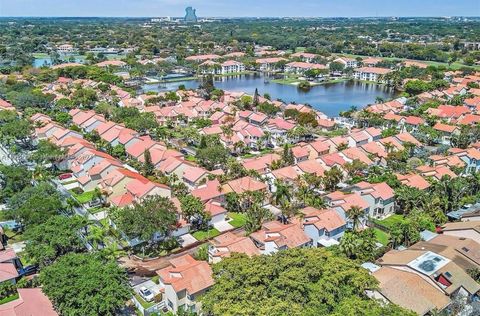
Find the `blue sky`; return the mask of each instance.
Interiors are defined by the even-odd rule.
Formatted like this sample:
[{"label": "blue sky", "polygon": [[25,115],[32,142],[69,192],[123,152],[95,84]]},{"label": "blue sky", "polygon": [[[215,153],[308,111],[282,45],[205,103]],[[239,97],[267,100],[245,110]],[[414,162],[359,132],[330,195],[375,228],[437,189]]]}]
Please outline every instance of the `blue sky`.
[{"label": "blue sky", "polygon": [[194,6],[199,16],[291,16],[321,17],[344,16],[480,16],[480,0],[0,0],[0,16],[183,16],[185,6]]}]

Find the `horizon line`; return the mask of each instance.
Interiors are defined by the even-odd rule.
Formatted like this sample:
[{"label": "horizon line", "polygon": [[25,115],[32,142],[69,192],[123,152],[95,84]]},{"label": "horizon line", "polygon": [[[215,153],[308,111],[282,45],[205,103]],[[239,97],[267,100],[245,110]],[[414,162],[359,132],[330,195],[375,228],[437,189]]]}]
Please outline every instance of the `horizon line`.
[{"label": "horizon line", "polygon": [[[453,15],[449,16],[433,15],[416,16],[404,15],[386,15],[384,16],[200,16],[197,18],[202,19],[214,18],[219,19],[234,19],[243,18],[264,19],[279,18],[283,19],[294,18],[315,19],[336,18],[480,18],[480,15]],[[143,18],[147,19],[156,18],[183,18],[183,16],[86,16],[88,15],[82,16],[57,15],[47,16],[37,16],[33,15],[29,16],[25,15],[18,15],[4,16],[0,15],[0,18]]]}]

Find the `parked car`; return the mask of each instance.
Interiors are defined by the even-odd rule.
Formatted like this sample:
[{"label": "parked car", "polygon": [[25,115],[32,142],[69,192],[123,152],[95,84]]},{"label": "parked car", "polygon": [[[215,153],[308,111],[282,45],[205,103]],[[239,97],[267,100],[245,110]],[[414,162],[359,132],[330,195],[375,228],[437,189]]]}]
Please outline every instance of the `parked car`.
[{"label": "parked car", "polygon": [[153,300],[154,296],[154,294],[150,290],[145,287],[141,287],[139,293],[145,301],[149,302]]},{"label": "parked car", "polygon": [[71,178],[73,175],[70,173],[64,173],[66,174],[62,174],[58,176],[59,181],[60,180],[63,180]]},{"label": "parked car", "polygon": [[36,274],[38,271],[39,266],[36,264],[32,265],[30,265],[23,268],[19,271],[19,274],[23,276],[27,276]]}]

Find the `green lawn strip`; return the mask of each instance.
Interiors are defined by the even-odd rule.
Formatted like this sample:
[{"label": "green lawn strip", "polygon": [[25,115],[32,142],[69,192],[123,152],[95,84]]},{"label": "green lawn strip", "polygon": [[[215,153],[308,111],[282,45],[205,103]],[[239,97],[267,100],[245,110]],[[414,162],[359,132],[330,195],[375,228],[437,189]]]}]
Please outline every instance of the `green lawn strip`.
[{"label": "green lawn strip", "polygon": [[159,280],[160,276],[157,275],[157,276],[152,277],[151,280],[153,282],[156,284],[159,284]]},{"label": "green lawn strip", "polygon": [[134,295],[137,300],[142,306],[145,309],[147,309],[155,305],[157,303],[153,302],[146,302],[138,293],[134,293]]},{"label": "green lawn strip", "polygon": [[379,242],[385,246],[387,246],[389,242],[390,235],[387,233],[377,228],[374,228],[375,234],[378,241]]},{"label": "green lawn strip", "polygon": [[228,223],[231,225],[236,228],[242,227],[245,225],[246,221],[246,216],[243,214],[239,213],[229,212],[228,215],[232,220]]},{"label": "green lawn strip", "polygon": [[374,222],[382,226],[383,226],[389,230],[390,230],[397,226],[404,221],[404,219],[403,215],[394,214],[385,219],[381,220],[374,220]]},{"label": "green lawn strip", "polygon": [[185,155],[185,160],[192,162],[197,162],[197,161],[196,157],[191,155],[187,155],[186,157]]},{"label": "green lawn strip", "polygon": [[215,228],[213,228],[207,231],[198,231],[192,234],[194,238],[200,241],[220,235],[220,232]]},{"label": "green lawn strip", "polygon": [[275,79],[270,82],[281,84],[293,85],[291,84],[296,83],[302,81],[297,78],[287,78],[283,79]]},{"label": "green lawn strip", "polygon": [[19,242],[24,240],[23,234],[21,233],[14,232],[10,229],[6,228],[4,228],[4,232],[8,238],[9,242],[10,243],[14,243]]},{"label": "green lawn strip", "polygon": [[102,211],[104,211],[107,209],[103,207],[95,207],[93,208],[89,208],[88,210],[90,214],[96,214]]},{"label": "green lawn strip", "polygon": [[34,53],[31,55],[35,58],[46,58],[50,57],[49,54],[45,53]]},{"label": "green lawn strip", "polygon": [[246,75],[253,74],[256,72],[252,71],[246,71],[242,72],[238,72],[230,73],[219,75],[214,75],[217,77],[226,77],[240,75]]},{"label": "green lawn strip", "polygon": [[27,266],[35,263],[27,258],[26,253],[27,252],[24,251],[16,253],[18,257],[21,261],[23,265],[23,266]]},{"label": "green lawn strip", "polygon": [[0,305],[13,301],[19,298],[19,294],[17,292],[16,294],[6,297],[2,299],[0,299]]},{"label": "green lawn strip", "polygon": [[73,191],[71,190],[69,191],[72,195],[79,203],[84,204],[89,202],[92,201],[95,193],[96,192],[92,191],[84,192],[80,194],[77,194]]}]

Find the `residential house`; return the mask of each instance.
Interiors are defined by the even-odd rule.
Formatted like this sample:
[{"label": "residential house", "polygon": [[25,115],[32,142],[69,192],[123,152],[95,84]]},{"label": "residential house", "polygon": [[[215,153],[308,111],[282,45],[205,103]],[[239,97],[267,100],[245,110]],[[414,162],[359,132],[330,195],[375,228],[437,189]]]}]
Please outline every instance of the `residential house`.
[{"label": "residential house", "polygon": [[261,250],[262,254],[272,254],[282,250],[307,247],[311,247],[312,243],[312,239],[303,231],[301,223],[297,219],[293,219],[291,223],[282,223],[278,221],[271,221],[263,224],[262,229],[251,234],[250,237],[258,248]]},{"label": "residential house", "polygon": [[256,62],[259,66],[260,71],[268,72],[271,71],[277,71],[282,70],[280,64],[287,61],[285,58],[277,57],[274,57],[270,58],[265,58],[257,59]]},{"label": "residential house", "polygon": [[198,301],[198,297],[205,293],[214,283],[212,275],[212,270],[208,263],[204,261],[197,261],[192,256],[187,254],[170,260],[168,266],[156,272],[159,276],[160,285],[164,288],[164,292],[163,299],[168,310],[176,314],[181,309],[194,313],[199,312],[202,304]]},{"label": "residential house", "polygon": [[360,194],[352,193],[344,193],[340,191],[335,191],[325,196],[325,200],[330,208],[334,209],[341,217],[345,221],[347,222],[347,225],[350,229],[353,225],[353,221],[348,214],[349,210],[353,207],[358,207],[363,210],[364,216],[362,216],[360,223],[364,227],[366,222],[367,217],[370,213],[370,206],[367,201],[360,196]]},{"label": "residential house", "polygon": [[269,119],[265,130],[269,132],[270,136],[269,141],[273,146],[278,147],[286,143],[292,143],[296,141],[288,136],[288,131],[295,129],[295,123],[291,121],[276,117],[278,118]]},{"label": "residential house", "polygon": [[387,82],[384,78],[385,75],[391,72],[392,72],[392,70],[384,68],[372,67],[364,67],[355,69],[353,76],[355,79],[359,80],[377,82]]},{"label": "residential house", "polygon": [[373,184],[367,182],[363,181],[352,186],[352,191],[357,193],[368,203],[369,207],[369,216],[373,218],[383,218],[387,217],[395,212],[395,200],[394,198],[395,194],[392,188],[385,182]]},{"label": "residential house", "polygon": [[470,221],[452,222],[442,225],[441,230],[442,234],[456,237],[461,238],[467,238],[472,240],[480,244],[480,221],[476,220]]},{"label": "residential house", "polygon": [[479,171],[480,169],[480,150],[479,150],[475,148],[470,148],[465,151],[460,152],[455,156],[458,156],[461,160],[465,162],[466,165],[465,170],[468,173],[474,173]]},{"label": "residential house", "polygon": [[420,190],[425,190],[430,187],[430,183],[424,178],[421,175],[417,174],[408,174],[406,175],[396,174],[397,179],[404,185],[411,187],[416,188]]},{"label": "residential house", "polygon": [[285,72],[290,73],[301,75],[305,74],[306,71],[311,70],[319,70],[328,71],[328,67],[324,65],[320,64],[314,64],[306,62],[291,62],[285,65]]},{"label": "residential house", "polygon": [[43,293],[41,288],[17,288],[18,298],[12,301],[0,305],[0,314],[7,316],[57,316],[58,314],[55,310],[51,302],[45,294]]},{"label": "residential house", "polygon": [[358,62],[356,59],[347,57],[341,57],[334,60],[334,62],[338,63],[343,64],[345,68],[357,68],[358,66]]},{"label": "residential house", "polygon": [[377,260],[377,263],[383,267],[388,267],[409,272],[414,273],[443,293],[449,297],[456,294],[469,297],[477,293],[480,289],[480,285],[469,276],[462,267],[457,264],[462,258],[450,259],[443,255],[424,249],[408,249],[404,250],[392,250],[386,253],[384,256]]},{"label": "residential house", "polygon": [[310,207],[307,207],[299,211],[303,214],[303,225],[305,234],[311,238],[313,247],[326,247],[337,244],[347,228],[347,224],[343,218],[333,209],[325,209],[321,210]]},{"label": "residential house", "polygon": [[229,60],[227,61],[222,63],[221,66],[221,74],[226,75],[224,74],[240,73],[245,71],[245,66],[243,63],[233,60]]},{"label": "residential house", "polygon": [[372,276],[376,278],[379,284],[377,289],[367,291],[367,294],[370,298],[382,301],[384,303],[390,303],[398,305],[419,315],[428,315],[434,311],[442,311],[450,304],[451,300],[440,290],[429,281],[416,273],[410,271],[388,266],[380,267],[373,265],[375,268],[372,272]]},{"label": "residential house", "polygon": [[260,255],[261,253],[260,251],[249,237],[238,236],[231,232],[228,232],[223,234],[212,239],[210,243],[208,251],[209,259],[209,263],[218,263],[221,259],[225,257],[229,257],[233,253],[238,253],[245,254],[249,256]]},{"label": "residential house", "polygon": [[318,56],[318,55],[311,53],[302,52],[298,52],[293,54],[289,57],[294,58],[298,58],[302,60],[303,62],[310,63],[314,61]]},{"label": "residential house", "polygon": [[190,166],[190,167],[185,169],[182,179],[187,186],[192,189],[196,187],[206,180],[210,173],[206,170],[206,169],[194,166]]}]

